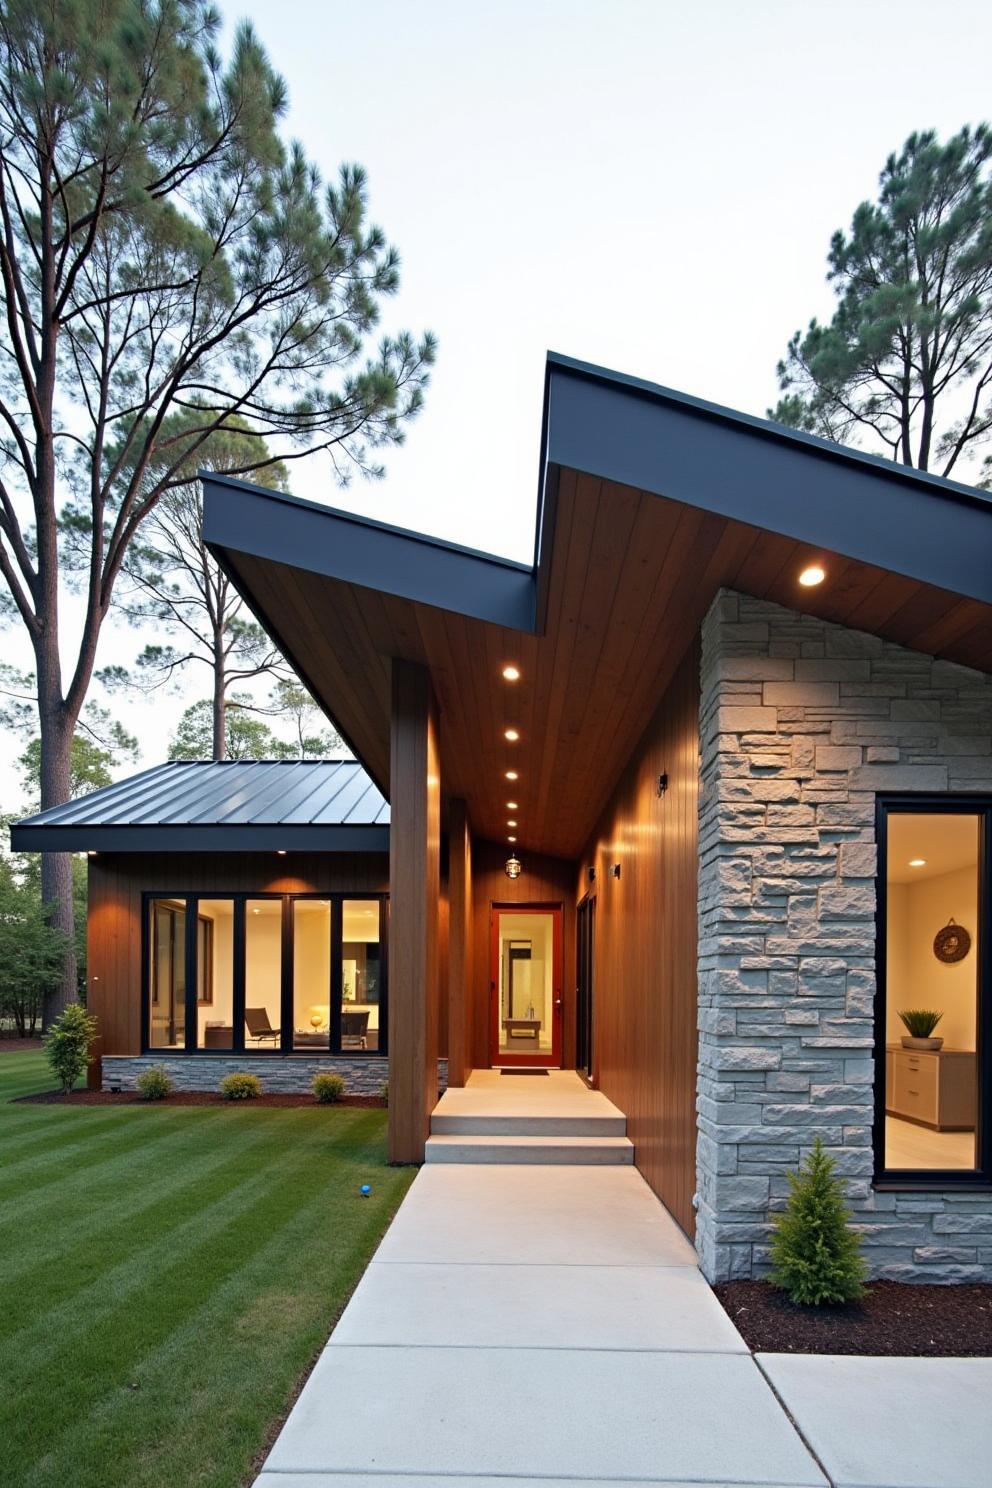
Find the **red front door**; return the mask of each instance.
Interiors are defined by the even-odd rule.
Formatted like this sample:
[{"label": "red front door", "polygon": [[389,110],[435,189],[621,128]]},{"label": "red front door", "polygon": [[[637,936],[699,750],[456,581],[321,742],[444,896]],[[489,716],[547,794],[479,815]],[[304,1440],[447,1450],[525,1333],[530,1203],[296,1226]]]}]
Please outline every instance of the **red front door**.
[{"label": "red front door", "polygon": [[494,1066],[560,1066],[562,1027],[562,923],[560,906],[536,905],[493,905],[491,913],[491,1061]]}]

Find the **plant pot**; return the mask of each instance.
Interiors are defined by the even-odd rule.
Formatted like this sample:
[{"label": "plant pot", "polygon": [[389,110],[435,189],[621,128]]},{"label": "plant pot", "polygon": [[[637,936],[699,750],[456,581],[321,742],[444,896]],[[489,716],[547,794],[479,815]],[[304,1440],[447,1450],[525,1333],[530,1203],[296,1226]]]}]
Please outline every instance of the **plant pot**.
[{"label": "plant pot", "polygon": [[943,1042],[943,1037],[924,1037],[902,1036],[901,1041],[903,1048],[920,1050],[937,1051],[941,1049]]}]

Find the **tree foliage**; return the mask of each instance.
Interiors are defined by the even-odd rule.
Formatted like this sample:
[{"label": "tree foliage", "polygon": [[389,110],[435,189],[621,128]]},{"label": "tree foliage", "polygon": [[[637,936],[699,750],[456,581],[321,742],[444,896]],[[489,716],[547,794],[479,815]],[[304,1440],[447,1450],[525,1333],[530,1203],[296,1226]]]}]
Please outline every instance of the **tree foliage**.
[{"label": "tree foliage", "polygon": [[40,1024],[45,994],[59,983],[65,951],[64,937],[52,925],[41,900],[37,885],[18,876],[11,858],[0,857],[0,1016],[12,1022],[20,1037],[33,1037]]},{"label": "tree foliage", "polygon": [[841,442],[867,442],[908,466],[977,479],[976,459],[992,428],[992,131],[985,123],[972,130],[966,127],[943,144],[933,130],[911,135],[900,152],[889,157],[881,174],[878,200],[857,207],[848,233],[836,231],[830,244],[828,277],[838,304],[828,324],[813,319],[805,332],[796,331],[777,370],[782,398],[768,414],[779,422]]},{"label": "tree foliage", "polygon": [[[69,791],[69,749],[93,675],[98,639],[130,544],[164,493],[183,481],[205,440],[236,417],[244,420],[256,445],[239,468],[246,473],[272,461],[322,451],[341,480],[357,469],[378,474],[380,450],[401,440],[405,424],[419,409],[434,353],[433,339],[402,333],[371,345],[382,303],[398,286],[398,255],[367,216],[366,176],[358,165],[344,165],[335,183],[324,183],[300,144],[282,139],[287,92],[249,24],[238,26],[228,57],[218,51],[219,15],[205,0],[6,0],[0,8],[0,366],[0,567],[8,613],[19,618],[35,654],[43,807],[60,803]],[[45,894],[71,932],[68,858],[49,853],[43,867]],[[61,623],[60,590],[67,571],[81,590],[82,619],[69,633]],[[71,996],[71,965],[62,996]]]},{"label": "tree foliage", "polygon": [[860,1237],[850,1226],[840,1181],[835,1174],[835,1161],[825,1150],[821,1138],[817,1136],[811,1151],[797,1174],[789,1172],[790,1193],[786,1208],[777,1218],[771,1241],[772,1272],[769,1279],[788,1294],[793,1302],[804,1305],[834,1305],[857,1300],[864,1292],[865,1265],[860,1248]]},{"label": "tree foliage", "polygon": [[[280,738],[258,714],[255,703],[248,695],[234,694],[225,713],[225,734],[223,758],[235,760],[270,759],[310,759],[325,758],[339,751],[340,739],[329,730],[298,734],[291,742]],[[203,699],[191,705],[184,711],[169,747],[169,758],[173,760],[214,760],[213,715],[211,700]],[[308,710],[319,712],[306,693]]]}]

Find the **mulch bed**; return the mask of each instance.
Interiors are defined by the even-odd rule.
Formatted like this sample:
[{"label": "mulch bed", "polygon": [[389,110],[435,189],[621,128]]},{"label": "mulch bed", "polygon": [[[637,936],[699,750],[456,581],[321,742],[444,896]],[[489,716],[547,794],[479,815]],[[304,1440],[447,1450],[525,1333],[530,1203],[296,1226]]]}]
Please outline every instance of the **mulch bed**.
[{"label": "mulch bed", "polygon": [[[219,1105],[249,1107],[279,1107],[290,1108],[311,1107],[317,1104],[311,1094],[304,1092],[293,1094],[266,1094],[246,1100],[227,1101],[219,1092],[175,1092],[159,1102],[145,1102],[135,1091],[116,1092],[79,1090],[66,1094],[56,1090],[18,1097],[16,1103],[71,1105],[108,1105],[129,1104],[203,1106]],[[343,1107],[384,1108],[387,1103],[377,1095],[343,1095],[336,1104]]]},{"label": "mulch bed", "polygon": [[752,1351],[817,1354],[938,1357],[992,1357],[992,1284],[968,1283],[941,1285],[922,1283],[910,1284],[883,1280],[873,1282],[863,1303],[815,1309],[796,1306],[780,1291],[763,1281],[736,1281],[717,1284],[713,1290]]},{"label": "mulch bed", "polygon": [[31,1038],[7,1037],[0,1037],[0,1053],[17,1052],[40,1051],[44,1046],[41,1037]]}]

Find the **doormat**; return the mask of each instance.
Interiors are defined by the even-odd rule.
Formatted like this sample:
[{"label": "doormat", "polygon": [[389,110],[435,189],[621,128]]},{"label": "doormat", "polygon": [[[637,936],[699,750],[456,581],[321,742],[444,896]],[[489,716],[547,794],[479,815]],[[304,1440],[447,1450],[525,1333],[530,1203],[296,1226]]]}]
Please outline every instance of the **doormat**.
[{"label": "doormat", "polygon": [[550,1072],[546,1069],[532,1068],[502,1068],[500,1072],[502,1076],[547,1076]]}]

